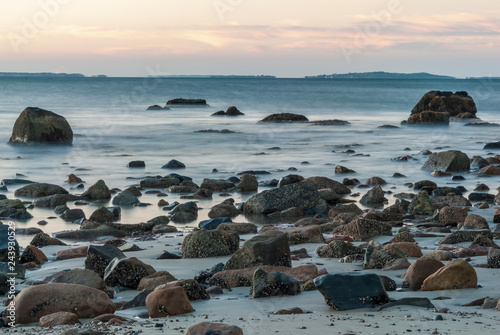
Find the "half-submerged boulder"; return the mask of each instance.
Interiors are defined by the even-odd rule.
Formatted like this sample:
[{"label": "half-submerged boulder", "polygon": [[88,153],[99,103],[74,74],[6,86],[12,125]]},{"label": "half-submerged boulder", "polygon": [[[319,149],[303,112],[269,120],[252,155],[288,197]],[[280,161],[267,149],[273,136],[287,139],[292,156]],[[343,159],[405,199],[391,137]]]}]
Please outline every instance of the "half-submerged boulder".
[{"label": "half-submerged boulder", "polygon": [[169,106],[184,106],[188,105],[201,106],[208,106],[205,99],[191,99],[178,98],[167,101],[166,105]]},{"label": "half-submerged boulder", "polygon": [[469,171],[471,162],[468,156],[464,153],[460,151],[454,150],[450,150],[437,153],[432,153],[429,157],[426,162],[422,167],[423,170],[435,171],[448,172],[460,172]]},{"label": "half-submerged boulder", "polygon": [[411,114],[407,121],[408,124],[437,124],[442,123],[449,124],[449,117],[461,117],[468,116],[474,118],[477,112],[477,109],[473,99],[469,96],[467,92],[456,92],[454,93],[446,91],[430,91],[424,95],[411,111]]},{"label": "half-submerged boulder", "polygon": [[64,117],[55,113],[36,107],[27,107],[19,116],[14,125],[11,138],[8,143],[11,144],[32,144],[36,143],[45,144],[71,145],[73,141],[73,132],[70,125]]},{"label": "half-submerged boulder", "polygon": [[276,114],[272,114],[266,117],[259,122],[273,123],[290,122],[308,122],[309,120],[304,115],[289,113],[278,113]]}]

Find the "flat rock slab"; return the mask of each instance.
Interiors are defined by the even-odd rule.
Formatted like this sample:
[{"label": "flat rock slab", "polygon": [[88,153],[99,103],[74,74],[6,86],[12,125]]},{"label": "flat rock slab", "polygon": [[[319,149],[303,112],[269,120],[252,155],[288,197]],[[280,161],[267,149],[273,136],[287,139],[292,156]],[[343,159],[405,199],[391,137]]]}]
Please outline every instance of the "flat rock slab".
[{"label": "flat rock slab", "polygon": [[379,276],[375,274],[340,273],[342,274],[329,274],[321,276],[315,279],[314,282],[318,289],[324,297],[328,305],[337,310],[346,310],[364,308],[371,308],[375,305],[384,304],[389,302],[389,298]]}]

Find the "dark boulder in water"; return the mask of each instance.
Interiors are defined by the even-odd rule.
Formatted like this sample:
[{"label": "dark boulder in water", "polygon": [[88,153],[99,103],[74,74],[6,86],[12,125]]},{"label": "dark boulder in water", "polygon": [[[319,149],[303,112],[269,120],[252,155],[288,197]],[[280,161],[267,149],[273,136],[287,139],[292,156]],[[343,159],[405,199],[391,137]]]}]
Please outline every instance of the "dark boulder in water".
[{"label": "dark boulder in water", "polygon": [[165,107],[167,106],[163,107],[162,107],[158,105],[153,105],[151,106],[150,106],[146,109],[149,110],[168,110],[171,108]]},{"label": "dark boulder in water", "polygon": [[245,115],[245,114],[239,111],[237,107],[233,106],[230,106],[225,112],[223,111],[222,110],[212,114],[212,116],[238,116]]},{"label": "dark boulder in water", "polygon": [[46,144],[50,144],[71,145],[73,141],[73,132],[70,125],[64,117],[55,113],[36,107],[27,107],[19,116],[14,125],[11,138],[8,143],[11,144],[31,144],[35,143]]},{"label": "dark boulder in water", "polygon": [[411,111],[411,114],[407,121],[408,124],[430,124],[449,123],[449,117],[470,118],[475,118],[477,112],[477,108],[473,99],[469,96],[467,92],[455,92],[455,93],[444,91],[430,91],[424,95]]},{"label": "dark boulder in water", "polygon": [[308,122],[309,120],[304,115],[289,113],[278,113],[276,114],[272,114],[266,117],[259,122],[263,122],[278,123],[285,122]]},{"label": "dark boulder in water", "polygon": [[169,106],[180,106],[188,105],[203,106],[208,106],[205,99],[191,99],[178,98],[170,100],[169,100],[166,105]]},{"label": "dark boulder in water", "polygon": [[463,113],[469,113],[475,116],[477,112],[477,109],[473,99],[469,96],[467,92],[455,92],[455,93],[443,91],[431,91],[426,93],[412,110],[411,114],[417,114],[426,111],[433,111],[443,113],[448,113],[452,118]]},{"label": "dark boulder in water", "polygon": [[185,165],[185,164],[177,160],[173,159],[174,160],[171,160],[166,164],[162,166],[162,169],[179,169],[187,167]]}]

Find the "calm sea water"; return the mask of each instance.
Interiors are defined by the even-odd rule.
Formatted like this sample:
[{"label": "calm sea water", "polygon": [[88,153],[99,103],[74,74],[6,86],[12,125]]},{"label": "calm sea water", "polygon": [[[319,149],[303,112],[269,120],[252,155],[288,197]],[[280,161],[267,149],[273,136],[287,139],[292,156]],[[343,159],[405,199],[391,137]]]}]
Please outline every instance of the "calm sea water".
[{"label": "calm sea water", "polygon": [[[109,187],[122,189],[139,182],[128,177],[169,174],[160,167],[171,159],[179,159],[188,167],[180,173],[193,177],[198,184],[205,178],[227,178],[243,170],[256,169],[273,171],[272,175],[260,177],[261,180],[277,178],[293,172],[305,176],[322,175],[341,181],[345,176],[334,175],[333,170],[337,163],[358,171],[354,176],[363,182],[369,177],[380,176],[390,183],[384,188],[395,192],[408,190],[404,182],[431,179],[442,185],[453,183],[449,178],[434,178],[420,168],[427,158],[418,154],[423,148],[438,152],[440,147],[462,150],[470,156],[488,154],[482,148],[484,143],[500,139],[499,128],[467,127],[461,122],[452,122],[449,127],[402,127],[398,129],[377,129],[382,124],[398,125],[406,117],[423,94],[430,90],[466,91],[476,100],[479,118],[491,122],[500,122],[500,80],[317,80],[295,79],[228,79],[104,78],[0,78],[0,179],[11,178],[20,173],[30,180],[64,185],[68,174],[75,173],[91,185],[99,179],[105,180]],[[28,105],[50,110],[67,118],[75,133],[74,144],[70,147],[30,146],[11,146],[6,144],[19,113]],[[304,114],[311,120],[340,119],[351,122],[350,126],[316,126],[309,124],[260,124],[256,122],[269,114],[283,112]],[[166,213],[156,206],[158,197],[145,195],[140,199],[153,205],[145,208],[123,209],[123,223],[138,223]],[[162,111],[146,111],[147,106],[155,104],[164,105],[168,99],[179,98],[204,98],[211,106],[206,108],[178,108]],[[36,222],[53,215],[52,210],[32,209],[33,219],[18,223],[19,227],[36,226]],[[210,117],[212,113],[236,105],[246,115],[242,117]],[[78,229],[76,225],[53,219],[43,229],[49,233],[65,229]],[[201,201],[200,220],[205,218],[210,207],[224,199],[216,195],[212,201]],[[484,179],[468,174],[460,184],[471,190]],[[145,160],[146,169],[127,169],[126,164],[132,160]],[[230,129],[234,134],[196,133],[205,129]],[[399,162],[390,159],[407,154],[415,155],[415,161]],[[348,144],[356,144],[354,154],[341,153]],[[498,177],[485,180],[492,188],[500,186]],[[394,171],[408,175],[407,179],[392,179]],[[88,217],[98,205],[83,207]],[[245,201],[245,197],[234,193],[235,201]],[[172,194],[164,199],[171,202],[179,198]],[[7,196],[12,197],[16,187],[9,187]],[[22,246],[29,242],[29,238],[20,237]],[[285,171],[291,167],[298,168],[296,172]],[[272,147],[281,147],[279,151],[267,150]],[[218,169],[221,173],[213,174],[211,169]],[[195,227],[197,221],[187,226]]]}]

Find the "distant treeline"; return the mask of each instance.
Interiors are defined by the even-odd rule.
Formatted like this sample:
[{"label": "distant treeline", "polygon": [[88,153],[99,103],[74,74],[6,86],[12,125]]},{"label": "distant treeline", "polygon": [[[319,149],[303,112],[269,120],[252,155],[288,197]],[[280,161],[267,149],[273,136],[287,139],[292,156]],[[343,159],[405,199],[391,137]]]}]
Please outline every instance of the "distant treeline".
[{"label": "distant treeline", "polygon": [[0,72],[0,77],[76,77],[81,78],[86,77],[82,74],[74,73],[73,74],[61,73],[51,73],[47,72],[39,73],[34,73],[12,72]]},{"label": "distant treeline", "polygon": [[419,73],[394,73],[384,72],[380,71],[380,72],[349,73],[343,74],[335,74],[325,75],[327,74],[312,76],[306,76],[305,79],[457,79],[451,76],[437,75],[427,73],[423,72]]}]

